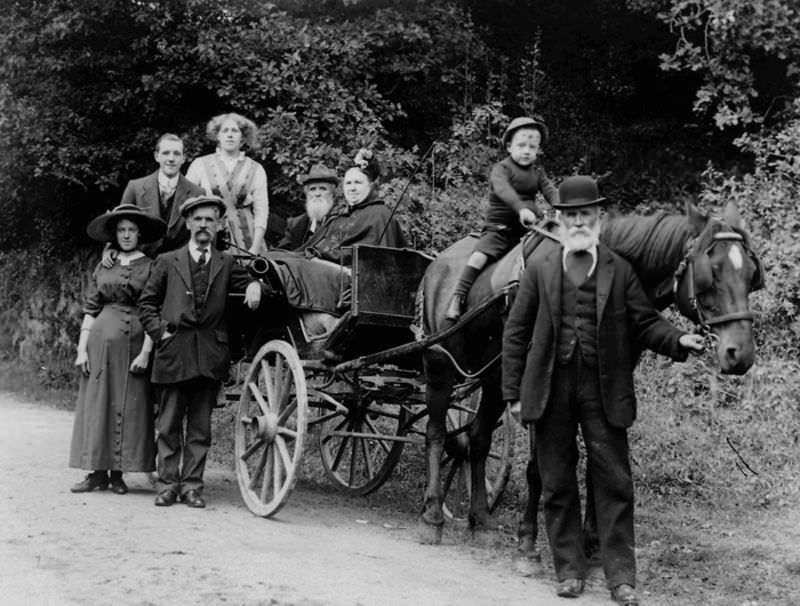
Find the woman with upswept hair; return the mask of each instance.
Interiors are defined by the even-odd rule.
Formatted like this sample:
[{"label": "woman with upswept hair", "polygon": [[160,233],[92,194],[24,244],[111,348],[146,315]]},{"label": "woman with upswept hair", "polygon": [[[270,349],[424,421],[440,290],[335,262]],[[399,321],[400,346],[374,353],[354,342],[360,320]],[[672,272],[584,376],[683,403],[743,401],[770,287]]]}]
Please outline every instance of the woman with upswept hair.
[{"label": "woman with upswept hair", "polygon": [[191,164],[186,175],[187,179],[203,187],[207,194],[221,197],[226,205],[226,226],[233,244],[254,254],[260,254],[266,251],[265,238],[269,209],[266,173],[262,165],[245,154],[245,149],[256,149],[258,142],[258,129],[254,122],[236,113],[225,113],[213,117],[208,123],[206,133],[209,139],[217,144],[215,152],[195,159]]}]

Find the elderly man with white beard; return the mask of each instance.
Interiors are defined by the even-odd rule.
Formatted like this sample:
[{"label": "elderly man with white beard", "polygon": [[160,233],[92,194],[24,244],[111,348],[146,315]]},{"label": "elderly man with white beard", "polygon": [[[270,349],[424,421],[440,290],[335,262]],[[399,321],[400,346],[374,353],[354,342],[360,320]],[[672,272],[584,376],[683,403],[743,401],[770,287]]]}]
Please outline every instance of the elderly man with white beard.
[{"label": "elderly man with white beard", "polygon": [[503,341],[503,396],[512,408],[519,408],[522,423],[534,425],[536,454],[543,486],[544,516],[558,583],[557,594],[562,597],[576,597],[583,592],[586,569],[576,468],[578,460],[577,431],[580,426],[593,483],[601,559],[612,600],[627,606],[639,605],[635,589],[634,524],[634,499],[626,430],[633,423],[636,413],[633,373],[639,352],[644,347],[682,362],[690,351],[703,351],[702,337],[676,329],[653,308],[631,266],[598,240],[601,225],[600,206],[606,199],[600,197],[595,180],[586,176],[566,177],[560,187],[557,207],[561,212],[561,243],[528,264],[505,326]]},{"label": "elderly man with white beard", "polygon": [[305,213],[288,219],[283,237],[278,244],[277,248],[291,251],[300,249],[305,242],[313,235],[331,209],[334,203],[334,196],[338,181],[336,171],[328,168],[321,163],[312,167],[308,174],[302,175],[298,180],[304,191],[305,197]]}]

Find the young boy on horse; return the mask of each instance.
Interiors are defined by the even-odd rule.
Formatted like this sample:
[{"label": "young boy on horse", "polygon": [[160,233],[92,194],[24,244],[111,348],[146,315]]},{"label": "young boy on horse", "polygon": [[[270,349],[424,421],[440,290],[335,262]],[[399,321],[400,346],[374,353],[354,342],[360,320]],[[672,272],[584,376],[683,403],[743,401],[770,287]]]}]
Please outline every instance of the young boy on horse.
[{"label": "young boy on horse", "polygon": [[551,206],[558,201],[558,192],[541,165],[535,161],[548,137],[548,129],[540,118],[519,117],[511,121],[503,134],[503,144],[510,155],[493,166],[490,175],[489,207],[479,239],[457,284],[446,315],[448,319],[455,320],[463,313],[468,292],[487,262],[501,257],[515,246],[530,227],[543,217],[543,212],[535,205],[535,195],[540,191]]}]

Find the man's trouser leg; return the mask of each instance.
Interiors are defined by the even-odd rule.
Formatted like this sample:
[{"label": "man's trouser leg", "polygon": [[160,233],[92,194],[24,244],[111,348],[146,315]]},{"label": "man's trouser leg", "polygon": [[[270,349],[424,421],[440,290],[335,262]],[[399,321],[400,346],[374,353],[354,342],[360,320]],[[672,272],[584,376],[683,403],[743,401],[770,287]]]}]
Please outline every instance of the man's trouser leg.
[{"label": "man's trouser leg", "polygon": [[203,477],[207,454],[211,443],[211,415],[219,390],[220,382],[209,378],[201,377],[187,381],[187,390],[189,397],[186,408],[187,421],[185,446],[183,454],[183,459],[181,483],[181,495],[191,490],[203,491]]},{"label": "man's trouser leg", "polygon": [[623,583],[635,586],[636,573],[634,544],[634,498],[626,429],[612,426],[607,420],[601,400],[598,370],[594,368],[582,367],[577,381],[582,433],[587,452],[588,466],[592,480],[601,556],[609,589]]},{"label": "man's trouser leg", "polygon": [[187,399],[182,387],[182,383],[157,385],[156,389],[159,400],[159,411],[156,423],[158,432],[157,447],[158,491],[170,490],[176,493],[180,493],[180,464],[183,447],[183,419]]},{"label": "man's trouser leg", "polygon": [[581,513],[576,471],[578,452],[576,441],[578,417],[573,395],[574,378],[574,363],[564,365],[556,364],[552,385],[550,400],[543,416],[535,424],[536,451],[541,479],[545,522],[558,582],[570,578],[584,578],[586,569],[581,526]]}]

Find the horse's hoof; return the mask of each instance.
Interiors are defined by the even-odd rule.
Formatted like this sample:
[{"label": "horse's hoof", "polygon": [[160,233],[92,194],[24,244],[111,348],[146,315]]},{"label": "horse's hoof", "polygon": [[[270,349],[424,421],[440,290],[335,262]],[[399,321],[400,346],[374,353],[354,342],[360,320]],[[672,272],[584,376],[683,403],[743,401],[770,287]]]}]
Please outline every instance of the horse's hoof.
[{"label": "horse's hoof", "polygon": [[512,557],[512,571],[519,576],[529,577],[542,575],[544,571],[541,561],[541,556],[538,551],[528,552],[517,551]]},{"label": "horse's hoof", "polygon": [[427,523],[423,520],[418,526],[419,526],[418,530],[419,540],[421,544],[432,545],[441,545],[444,525],[440,524],[436,525]]},{"label": "horse's hoof", "polygon": [[469,529],[469,533],[468,538],[474,546],[484,548],[499,547],[502,543],[502,538],[500,534],[497,530],[481,526]]}]

